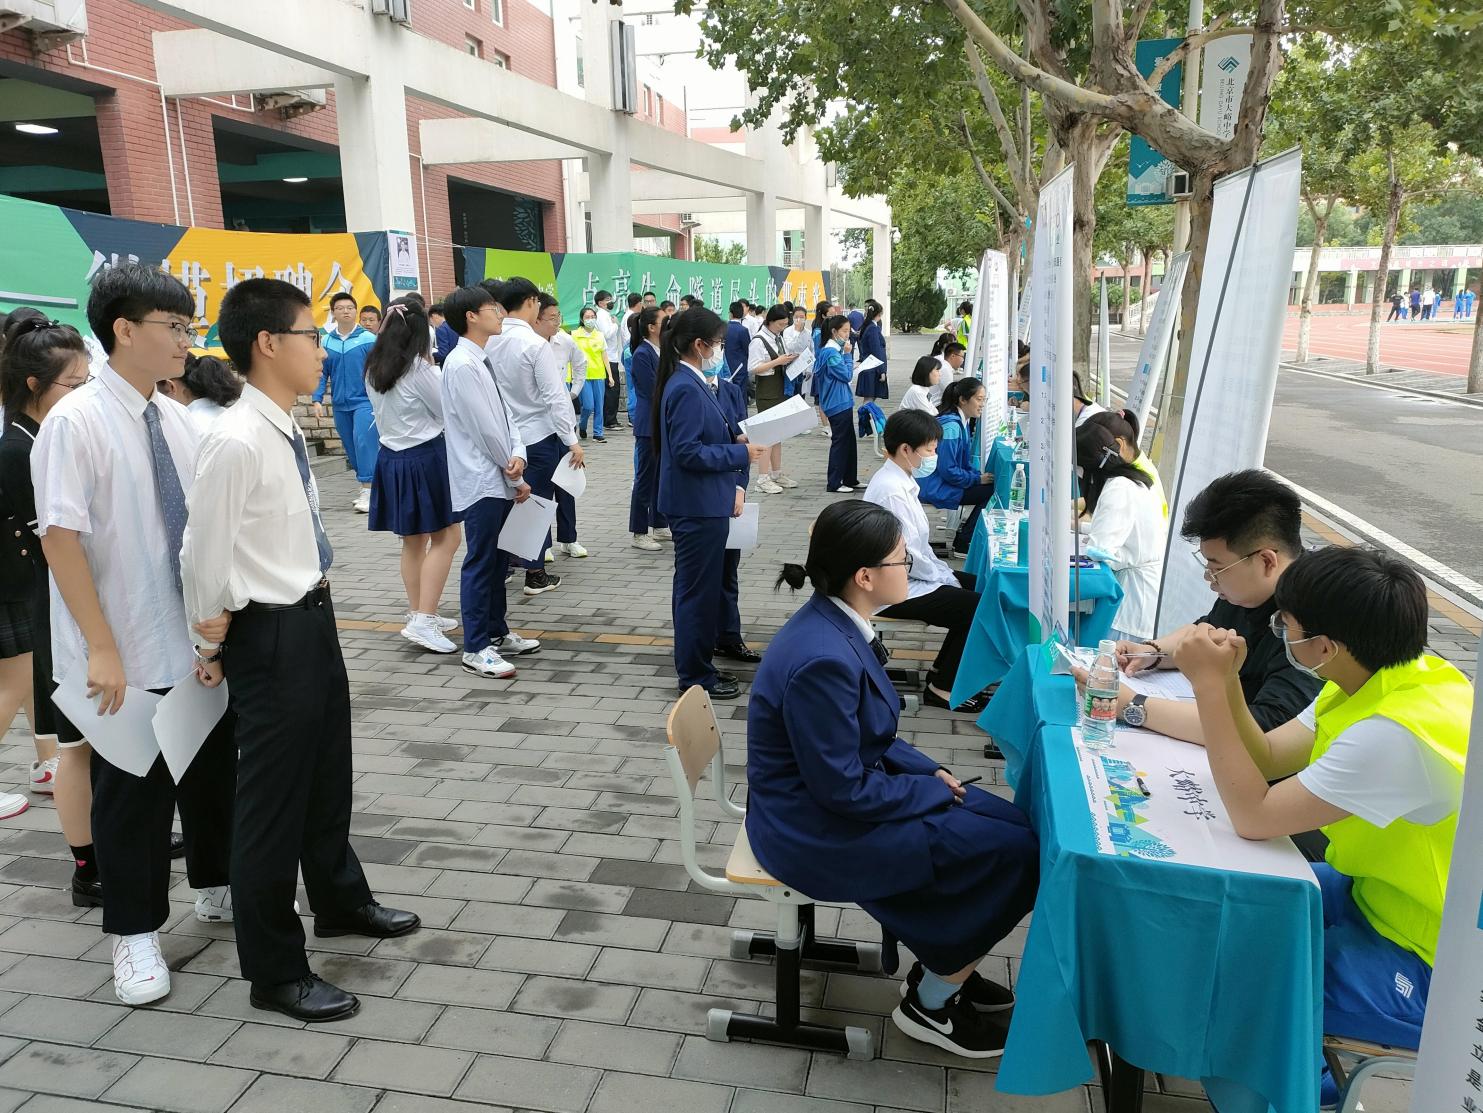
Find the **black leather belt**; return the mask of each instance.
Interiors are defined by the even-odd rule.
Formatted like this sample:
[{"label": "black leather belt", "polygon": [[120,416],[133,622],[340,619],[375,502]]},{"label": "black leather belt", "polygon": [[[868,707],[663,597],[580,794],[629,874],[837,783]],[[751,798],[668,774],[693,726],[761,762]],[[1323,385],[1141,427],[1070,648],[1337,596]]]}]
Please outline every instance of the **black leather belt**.
[{"label": "black leather belt", "polygon": [[297,601],[286,604],[274,604],[250,601],[242,608],[244,612],[278,612],[303,609],[311,609],[322,605],[330,599],[330,586],[327,578],[322,580]]}]

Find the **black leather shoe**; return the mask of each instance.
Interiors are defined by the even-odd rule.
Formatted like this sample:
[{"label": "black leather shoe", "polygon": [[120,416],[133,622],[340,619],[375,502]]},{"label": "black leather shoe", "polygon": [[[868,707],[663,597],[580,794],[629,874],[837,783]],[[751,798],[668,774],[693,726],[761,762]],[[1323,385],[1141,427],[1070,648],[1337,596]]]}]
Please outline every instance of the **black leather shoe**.
[{"label": "black leather shoe", "polygon": [[92,881],[81,880],[74,874],[71,884],[72,903],[77,907],[103,907],[103,893],[101,881],[95,877]]},{"label": "black leather shoe", "polygon": [[315,916],[314,934],[320,938],[350,935],[360,935],[378,938],[391,938],[408,934],[420,927],[420,918],[414,913],[383,907],[373,900],[360,908],[336,918]]},{"label": "black leather shoe", "polygon": [[732,645],[717,647],[714,651],[714,656],[736,661],[748,663],[756,663],[761,661],[762,657],[760,653],[751,649],[743,641]]},{"label": "black leather shoe", "polygon": [[356,996],[312,974],[296,980],[275,985],[251,984],[250,1003],[256,1009],[279,1012],[297,1020],[310,1023],[335,1021],[347,1018],[358,1012],[360,1004]]},{"label": "black leather shoe", "polygon": [[717,679],[708,692],[711,700],[730,700],[738,698],[740,694],[740,683],[734,678],[728,678],[719,674]]},{"label": "black leather shoe", "polygon": [[718,680],[730,683],[739,684],[740,680],[735,674],[728,671],[718,669],[714,671]]},{"label": "black leather shoe", "polygon": [[183,857],[186,851],[184,839],[182,834],[172,832],[170,840],[170,859],[178,859]]},{"label": "black leather shoe", "polygon": [[963,703],[955,707],[951,707],[948,700],[940,696],[931,687],[925,687],[922,694],[922,704],[926,706],[952,710],[959,713],[970,714],[980,714],[988,704],[988,698],[981,693],[970,698]]}]

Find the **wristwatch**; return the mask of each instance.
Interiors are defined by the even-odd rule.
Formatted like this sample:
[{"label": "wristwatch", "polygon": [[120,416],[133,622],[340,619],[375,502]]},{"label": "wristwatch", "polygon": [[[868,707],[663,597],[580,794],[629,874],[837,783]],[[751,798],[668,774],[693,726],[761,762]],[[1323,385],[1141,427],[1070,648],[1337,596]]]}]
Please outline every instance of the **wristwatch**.
[{"label": "wristwatch", "polygon": [[215,663],[221,660],[223,653],[222,646],[218,645],[213,653],[209,654],[204,654],[199,646],[193,646],[194,655],[199,663],[204,664],[210,664]]},{"label": "wristwatch", "polygon": [[1148,697],[1141,693],[1135,695],[1130,703],[1123,711],[1120,717],[1126,725],[1136,728],[1142,727],[1146,720],[1147,713],[1145,704]]}]

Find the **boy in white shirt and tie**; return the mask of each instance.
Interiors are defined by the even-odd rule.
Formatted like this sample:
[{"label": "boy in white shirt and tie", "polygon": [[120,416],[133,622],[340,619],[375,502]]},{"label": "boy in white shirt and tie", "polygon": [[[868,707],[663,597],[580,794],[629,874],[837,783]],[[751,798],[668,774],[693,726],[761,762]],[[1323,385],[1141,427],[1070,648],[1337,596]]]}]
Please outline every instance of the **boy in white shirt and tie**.
[{"label": "boy in white shirt and tie", "polygon": [[239,283],[223,299],[218,327],[222,345],[247,380],[240,401],[220,418],[200,448],[181,560],[188,616],[202,634],[196,651],[209,680],[228,678],[239,752],[232,875],[238,954],[253,1006],[309,1022],[340,1020],[358,1011],[357,997],[315,976],[309,968],[293,894],[301,866],[317,937],[354,934],[384,939],[409,933],[420,925],[416,915],[376,903],[348,839],[352,797],[351,721],[348,682],[326,578],[333,559],[302,434],[290,415],[297,396],[314,389],[324,356],[309,299],[296,287],[275,279],[252,279]]},{"label": "boy in white shirt and tie", "polygon": [[[180,683],[196,684],[198,671],[181,592],[180,548],[198,433],[184,407],[155,391],[156,381],[180,376],[193,338],[194,297],[181,283],[153,266],[134,264],[105,269],[96,279],[88,302],[88,323],[109,357],[94,377],[54,407],[40,429],[32,456],[39,534],[53,576],[52,625],[54,679],[60,683],[77,669],[85,669],[88,694],[97,698],[98,714],[115,714],[144,690],[162,694]],[[170,993],[170,974],[160,950],[158,931],[169,916],[170,838],[174,805],[179,805],[186,842],[188,878],[200,890],[195,915],[206,923],[232,919],[228,882],[235,754],[229,715],[212,731],[177,786],[160,755],[142,778],[124,770],[94,750],[92,826],[104,899],[103,931],[114,935],[115,996],[126,1005],[145,1005]],[[89,722],[59,721],[59,745],[77,744],[89,733]],[[74,903],[98,903],[74,886]]]}]

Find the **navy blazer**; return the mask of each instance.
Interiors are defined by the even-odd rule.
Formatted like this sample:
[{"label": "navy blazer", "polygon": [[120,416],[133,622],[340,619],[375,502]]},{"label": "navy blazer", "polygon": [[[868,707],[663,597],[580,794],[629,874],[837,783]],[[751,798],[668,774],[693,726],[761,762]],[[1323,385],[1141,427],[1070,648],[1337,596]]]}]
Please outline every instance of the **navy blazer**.
[{"label": "navy blazer", "polygon": [[756,859],[774,876],[816,900],[853,902],[878,899],[924,887],[934,880],[925,816],[952,807],[953,792],[936,774],[938,764],[898,737],[899,697],[861,630],[826,596],[816,593],[786,624],[770,644],[753,683],[748,714],[748,791],[746,827]]},{"label": "navy blazer", "polygon": [[[749,416],[746,388],[741,384],[723,379],[718,380],[717,395],[724,413],[731,422],[739,427]],[[738,470],[738,485],[745,489],[750,482],[750,459],[748,463]]]},{"label": "navy blazer", "polygon": [[630,412],[632,434],[637,437],[648,437],[652,435],[652,400],[657,383],[658,355],[648,342],[643,342],[633,354],[629,378],[631,395],[634,400]]},{"label": "navy blazer", "polygon": [[727,325],[724,343],[724,356],[725,366],[722,373],[746,389],[749,383],[748,356],[752,334],[741,321],[732,320]]},{"label": "navy blazer", "polygon": [[666,384],[661,402],[660,429],[656,431],[660,444],[658,507],[668,517],[731,517],[735,506],[736,488],[743,485],[737,475],[750,464],[746,446],[734,442],[740,430],[723,409],[717,397],[693,370],[681,363]]}]

